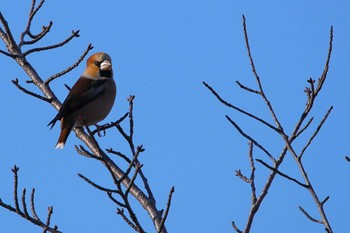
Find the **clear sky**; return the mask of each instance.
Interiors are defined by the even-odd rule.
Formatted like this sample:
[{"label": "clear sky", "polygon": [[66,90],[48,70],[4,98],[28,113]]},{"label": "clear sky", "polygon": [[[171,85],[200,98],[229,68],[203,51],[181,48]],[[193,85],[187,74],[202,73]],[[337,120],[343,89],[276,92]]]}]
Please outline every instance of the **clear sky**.
[{"label": "clear sky", "polygon": [[[280,138],[271,136],[270,131],[220,104],[203,85],[202,81],[209,83],[227,100],[272,122],[261,100],[244,92],[235,85],[236,80],[256,88],[250,68],[242,31],[242,13],[246,16],[252,52],[266,91],[286,131],[290,133],[304,106],[306,97],[303,91],[309,77],[318,78],[322,72],[328,49],[330,26],[334,25],[334,46],[328,78],[312,113],[316,122],[320,121],[329,107],[334,104],[333,112],[305,156],[305,165],[321,199],[330,196],[325,208],[335,232],[349,232],[350,164],[343,159],[349,154],[350,46],[350,3],[344,0],[334,1],[253,1],[231,0],[209,1],[88,1],[48,0],[33,22],[33,29],[39,30],[51,20],[54,24],[49,35],[38,44],[42,46],[62,41],[74,30],[80,29],[80,36],[64,47],[53,51],[32,54],[29,59],[43,79],[64,69],[75,61],[90,42],[94,45],[94,52],[105,51],[112,55],[118,91],[115,107],[104,122],[116,120],[128,110],[126,99],[130,94],[135,94],[135,139],[137,144],[143,144],[146,150],[141,159],[160,208],[164,207],[170,187],[175,186],[173,202],[167,222],[168,232],[234,232],[230,225],[233,219],[240,228],[244,226],[250,206],[250,187],[235,176],[235,170],[240,169],[246,174],[250,171],[247,156],[247,141],[238,134],[225,118],[226,114],[238,122],[241,127],[277,154],[283,144]],[[18,78],[23,85],[28,78],[15,62],[1,55],[0,104],[2,111],[2,126],[0,166],[0,196],[3,201],[12,204],[13,180],[11,169],[15,163],[20,169],[20,189],[36,187],[36,204],[39,215],[45,218],[48,205],[55,206],[52,222],[65,232],[133,232],[115,212],[116,208],[105,195],[80,179],[76,173],[81,173],[102,185],[112,185],[108,173],[96,161],[77,155],[73,146],[80,143],[72,133],[64,150],[53,150],[60,130],[57,126],[50,131],[46,125],[57,112],[52,106],[24,94],[15,88],[10,80]],[[323,227],[306,219],[298,209],[298,204],[306,208],[312,216],[319,217],[309,193],[279,176],[273,185],[254,222],[252,232],[288,233],[301,232],[323,232]],[[16,39],[24,28],[31,1],[14,2],[3,0],[0,4],[0,10],[7,19]],[[0,232],[40,232],[40,229],[10,212],[0,209]],[[63,84],[72,85],[84,70],[83,65],[53,83],[52,88],[62,101],[68,93]],[[116,131],[112,130],[101,140],[102,148],[112,148],[128,153],[127,145]],[[301,179],[296,165],[289,154],[282,170],[294,177]],[[259,191],[268,173],[264,166],[257,165],[258,186]],[[148,232],[154,232],[148,216],[138,209]],[[269,161],[264,154],[257,150],[255,157]],[[32,90],[37,91],[33,86],[26,86]],[[6,49],[1,42],[0,49]]]}]

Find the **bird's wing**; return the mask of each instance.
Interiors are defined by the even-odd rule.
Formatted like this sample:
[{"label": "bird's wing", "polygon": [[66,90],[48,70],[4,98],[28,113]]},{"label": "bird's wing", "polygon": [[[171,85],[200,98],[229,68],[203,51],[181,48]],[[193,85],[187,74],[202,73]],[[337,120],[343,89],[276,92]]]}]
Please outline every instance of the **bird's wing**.
[{"label": "bird's wing", "polygon": [[69,94],[63,103],[57,115],[48,125],[51,125],[51,129],[58,120],[68,115],[89,103],[104,92],[104,88],[103,85],[106,80],[104,79],[98,80],[94,80],[82,77],[78,79],[78,80],[72,88]]}]

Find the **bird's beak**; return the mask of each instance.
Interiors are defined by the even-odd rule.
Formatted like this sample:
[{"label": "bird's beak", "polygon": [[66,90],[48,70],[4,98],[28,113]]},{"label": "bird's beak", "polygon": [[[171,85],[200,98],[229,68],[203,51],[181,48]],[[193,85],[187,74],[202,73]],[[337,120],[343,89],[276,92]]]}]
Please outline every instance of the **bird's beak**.
[{"label": "bird's beak", "polygon": [[101,63],[100,68],[102,70],[110,71],[112,69],[112,65],[110,61],[106,60],[105,60]]}]

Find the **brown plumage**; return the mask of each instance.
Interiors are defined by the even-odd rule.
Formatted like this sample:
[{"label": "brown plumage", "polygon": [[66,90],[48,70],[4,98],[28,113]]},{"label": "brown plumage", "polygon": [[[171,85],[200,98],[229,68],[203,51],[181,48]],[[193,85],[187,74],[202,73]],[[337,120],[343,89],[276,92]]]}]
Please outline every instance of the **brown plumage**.
[{"label": "brown plumage", "polygon": [[71,131],[74,127],[81,127],[87,125],[93,125],[103,120],[108,114],[113,106],[116,94],[116,86],[113,77],[112,65],[110,56],[106,53],[100,52],[92,55],[87,61],[87,66],[82,75],[72,87],[67,97],[63,103],[58,113],[55,117],[47,126],[51,125],[51,130],[57,120],[61,120],[61,132],[55,148],[63,148],[68,137]]}]

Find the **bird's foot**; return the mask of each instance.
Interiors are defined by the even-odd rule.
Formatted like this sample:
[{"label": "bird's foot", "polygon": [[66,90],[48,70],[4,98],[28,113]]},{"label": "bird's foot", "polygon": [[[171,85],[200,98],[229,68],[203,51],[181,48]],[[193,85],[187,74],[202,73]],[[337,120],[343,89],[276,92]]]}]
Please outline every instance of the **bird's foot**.
[{"label": "bird's foot", "polygon": [[101,125],[95,124],[95,125],[97,132],[98,136],[101,137],[102,137],[101,131],[103,131],[103,136],[107,135],[106,134],[106,130],[102,128],[106,125]]}]

